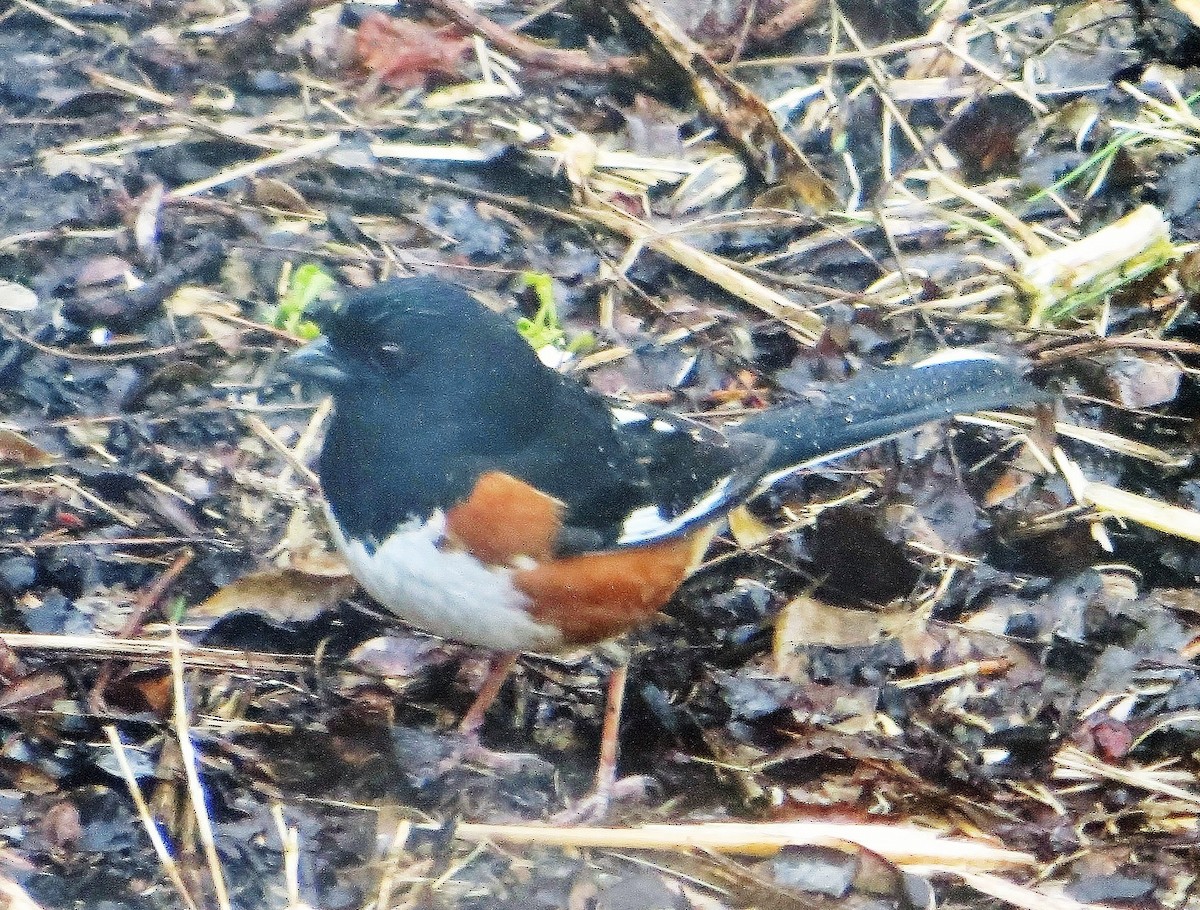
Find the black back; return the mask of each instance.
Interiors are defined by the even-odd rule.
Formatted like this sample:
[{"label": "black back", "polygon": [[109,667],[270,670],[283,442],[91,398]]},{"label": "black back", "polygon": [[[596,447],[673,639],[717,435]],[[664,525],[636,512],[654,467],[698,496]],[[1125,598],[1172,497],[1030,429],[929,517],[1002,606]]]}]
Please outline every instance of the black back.
[{"label": "black back", "polygon": [[447,509],[468,497],[482,473],[501,470],[562,501],[566,507],[560,552],[598,550],[671,538],[719,517],[782,473],[954,414],[1045,398],[1024,379],[1020,362],[975,351],[948,352],[923,364],[864,374],[804,402],[756,413],[727,435],[654,409],[613,405],[542,363],[511,323],[454,285],[429,277],[389,281],[352,296],[325,321],[328,351],[312,347],[304,370],[305,350],[293,356],[293,371],[331,384],[336,406],[318,466],[327,499],[345,534],[379,542],[405,522]]},{"label": "black back", "polygon": [[[751,444],[725,445],[718,433],[702,439],[674,417],[621,424],[605,401],[543,363],[510,323],[456,287],[434,278],[392,280],[350,297],[324,324],[330,354],[345,377],[334,386],[335,411],[318,465],[327,500],[345,532],[361,538],[385,539],[398,525],[467,498],[480,474],[495,469],[519,478],[566,503],[563,551],[605,549],[618,543],[627,515],[657,505],[666,519],[684,512],[728,474],[739,476],[739,489],[753,484],[766,457]],[[683,533],[692,522],[663,535]]]}]

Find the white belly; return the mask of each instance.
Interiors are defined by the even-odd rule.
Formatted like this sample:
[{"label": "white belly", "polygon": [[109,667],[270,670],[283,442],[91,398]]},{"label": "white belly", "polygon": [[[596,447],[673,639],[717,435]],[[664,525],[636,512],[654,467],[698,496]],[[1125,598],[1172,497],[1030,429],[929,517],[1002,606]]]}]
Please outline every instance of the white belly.
[{"label": "white belly", "polygon": [[513,569],[485,566],[468,553],[443,550],[438,546],[445,529],[445,515],[438,511],[426,523],[415,519],[401,526],[371,554],[360,542],[347,542],[332,515],[327,515],[332,536],[358,582],[379,603],[407,623],[438,636],[488,648],[507,651],[551,651],[562,647],[562,635],[555,627],[535,621],[528,613],[528,598],[512,584]]}]

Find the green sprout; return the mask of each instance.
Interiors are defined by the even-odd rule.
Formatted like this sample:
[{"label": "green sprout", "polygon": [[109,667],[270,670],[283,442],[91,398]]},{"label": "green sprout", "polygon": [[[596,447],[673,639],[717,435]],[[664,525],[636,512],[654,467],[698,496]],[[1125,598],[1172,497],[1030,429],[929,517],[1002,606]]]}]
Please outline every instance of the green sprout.
[{"label": "green sprout", "polygon": [[186,615],[187,609],[187,600],[182,596],[177,596],[170,599],[167,603],[163,612],[168,621],[173,624],[177,624],[183,621]]},{"label": "green sprout", "polygon": [[553,294],[553,281],[549,274],[537,272],[524,272],[521,277],[527,287],[532,289],[538,301],[538,309],[532,318],[519,318],[516,323],[518,331],[536,351],[550,345],[574,354],[594,347],[595,339],[590,333],[582,333],[568,340],[558,316]]},{"label": "green sprout", "polygon": [[304,318],[304,314],[313,302],[334,285],[334,278],[317,264],[307,263],[294,270],[284,294],[273,315],[272,322],[274,326],[305,340],[311,340],[320,334],[319,327],[312,321]]}]

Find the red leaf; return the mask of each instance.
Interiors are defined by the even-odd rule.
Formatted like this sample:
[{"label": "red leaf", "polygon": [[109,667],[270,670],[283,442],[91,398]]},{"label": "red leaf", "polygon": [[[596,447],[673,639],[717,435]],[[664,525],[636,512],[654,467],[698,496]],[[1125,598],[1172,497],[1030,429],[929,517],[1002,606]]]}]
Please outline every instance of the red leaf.
[{"label": "red leaf", "polygon": [[421,22],[393,18],[382,13],[373,13],[363,19],[355,38],[355,54],[359,64],[389,87],[400,89],[422,85],[428,76],[434,73],[461,79],[461,67],[471,42],[452,27],[435,28]]}]

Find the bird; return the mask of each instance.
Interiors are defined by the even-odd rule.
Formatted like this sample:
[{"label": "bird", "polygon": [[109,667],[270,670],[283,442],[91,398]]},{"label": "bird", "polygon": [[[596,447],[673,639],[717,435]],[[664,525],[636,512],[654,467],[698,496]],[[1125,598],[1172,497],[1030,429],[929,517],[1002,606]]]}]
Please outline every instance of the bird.
[{"label": "bird", "polygon": [[[347,295],[319,320],[323,336],[285,358],[281,367],[294,379],[312,382],[332,393],[334,408],[316,463],[332,540],[366,593],[394,616],[427,633],[490,650],[498,656],[460,728],[466,742],[478,745],[483,719],[519,653],[555,653],[604,642],[652,619],[696,568],[730,512],[800,469],[957,414],[1034,402],[1043,394],[1026,379],[1020,359],[975,350],[943,352],[913,365],[861,373],[818,398],[766,408],[720,431],[662,409],[603,397],[542,361],[511,320],[444,278],[398,277]],[[603,815],[615,786],[616,744],[624,666],[610,678],[597,779],[589,803]]]}]

